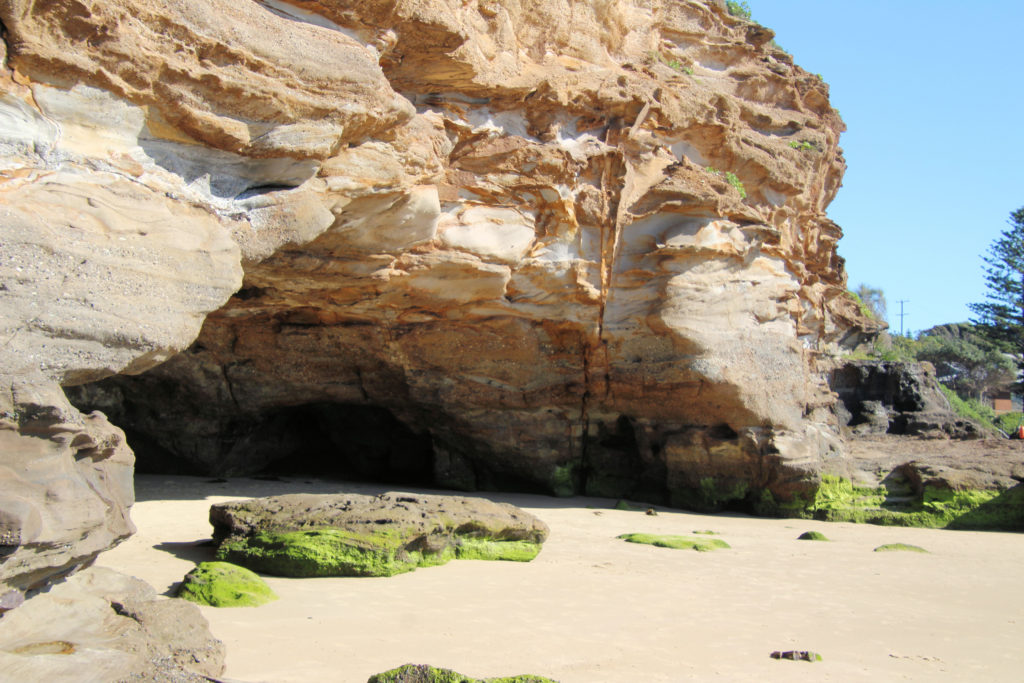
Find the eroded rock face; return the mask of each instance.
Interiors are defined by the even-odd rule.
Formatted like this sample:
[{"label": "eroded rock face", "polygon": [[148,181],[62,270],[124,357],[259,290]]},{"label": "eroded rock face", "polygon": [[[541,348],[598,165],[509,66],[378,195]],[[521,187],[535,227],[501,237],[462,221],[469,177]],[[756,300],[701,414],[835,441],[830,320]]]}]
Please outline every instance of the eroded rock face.
[{"label": "eroded rock face", "polygon": [[[206,323],[194,347],[144,376],[76,394],[78,404],[107,410],[161,458],[184,462],[186,471],[246,473],[313,451],[344,451],[347,436],[367,442],[356,426],[334,429],[338,421],[314,419],[310,447],[283,426],[295,411],[381,409],[380,420],[399,422],[426,455],[376,474],[463,488],[509,487],[636,497],[713,507],[768,492],[783,500],[812,485],[823,461],[837,454],[831,396],[818,357],[845,339],[861,317],[845,295],[845,277],[834,247],[841,231],[824,216],[845,169],[837,139],[844,126],[828,102],[827,86],[770,44],[771,31],[729,16],[717,2],[449,3],[437,2],[301,3],[271,7],[315,26],[330,27],[375,60],[381,93],[396,91],[416,108],[348,143],[288,183],[268,177],[258,198],[221,191],[245,229],[233,230],[245,254],[245,286]],[[251,147],[222,145],[209,155],[210,187],[229,187],[235,169],[215,162],[223,152],[257,154]],[[377,462],[403,449],[385,438]],[[117,96],[141,103],[146,97],[118,90]],[[86,58],[103,62],[103,46]],[[213,98],[205,106],[228,109]]]},{"label": "eroded rock face", "polygon": [[938,437],[979,438],[984,434],[980,426],[955,414],[942,392],[931,364],[923,363],[860,360],[846,362],[831,373],[830,385],[840,399],[839,409],[841,426],[847,427],[854,435],[887,434],[900,434]]},{"label": "eroded rock face", "polygon": [[784,501],[814,485],[817,471],[836,451],[832,398],[817,361],[859,323],[835,247],[841,231],[823,215],[841,181],[840,118],[828,103],[827,86],[771,45],[771,31],[728,15],[720,2],[464,2],[442,1],[149,2],[1,1],[0,146],[0,330],[8,350],[0,361],[5,415],[21,426],[14,386],[49,391],[119,373],[150,373],[79,393],[78,406],[103,405],[144,449],[202,472],[247,472],[315,451],[322,461],[342,450],[348,471],[467,488],[521,488],[637,497],[714,507],[763,495]]},{"label": "eroded rock face", "polygon": [[98,553],[135,533],[127,512],[134,500],[132,477],[133,458],[120,430],[110,425],[100,413],[83,416],[68,404],[57,386],[46,392],[34,387],[19,386],[14,390],[14,410],[18,420],[0,419],[0,573],[0,593],[15,591],[19,594],[38,589],[57,576],[64,575],[93,560]]},{"label": "eroded rock face", "polygon": [[411,118],[413,107],[389,88],[372,51],[337,28],[288,17],[286,11],[257,3],[91,3],[61,0],[46,3],[0,2],[0,122],[0,335],[5,350],[0,356],[1,475],[4,479],[2,587],[33,588],[89,562],[100,551],[130,534],[131,455],[120,432],[98,417],[84,417],[69,406],[58,388],[121,373],[143,372],[190,346],[207,314],[223,305],[242,283],[243,261],[263,258],[285,241],[306,242],[332,223],[331,211],[298,189],[275,201],[268,189],[297,186],[315,175],[322,160],[353,140],[360,140]]}]

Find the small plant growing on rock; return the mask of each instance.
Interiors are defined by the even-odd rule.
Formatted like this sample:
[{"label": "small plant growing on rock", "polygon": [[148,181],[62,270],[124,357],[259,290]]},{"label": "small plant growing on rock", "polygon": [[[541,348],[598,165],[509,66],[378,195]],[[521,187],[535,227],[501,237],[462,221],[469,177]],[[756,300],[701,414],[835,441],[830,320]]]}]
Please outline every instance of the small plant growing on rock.
[{"label": "small plant growing on rock", "polygon": [[817,149],[814,143],[807,140],[801,141],[790,141],[789,146],[794,149],[801,151],[814,151]]},{"label": "small plant growing on rock", "polygon": [[734,173],[728,171],[723,173],[712,166],[706,166],[705,171],[712,175],[724,175],[725,180],[735,189],[738,191],[742,199],[747,199],[747,194],[742,182],[739,179]]},{"label": "small plant growing on rock", "polygon": [[749,5],[745,0],[726,0],[726,7],[729,14],[735,17],[750,20],[752,15]]},{"label": "small plant growing on rock", "polygon": [[668,59],[661,53],[657,51],[652,51],[648,53],[648,57],[651,63],[660,62],[664,64],[673,70],[685,73],[692,76],[694,72],[692,68],[686,65],[678,59]]},{"label": "small plant growing on rock", "polygon": [[743,184],[733,172],[725,172],[725,178],[728,183],[738,191],[742,199],[747,199],[747,194],[743,185]]}]

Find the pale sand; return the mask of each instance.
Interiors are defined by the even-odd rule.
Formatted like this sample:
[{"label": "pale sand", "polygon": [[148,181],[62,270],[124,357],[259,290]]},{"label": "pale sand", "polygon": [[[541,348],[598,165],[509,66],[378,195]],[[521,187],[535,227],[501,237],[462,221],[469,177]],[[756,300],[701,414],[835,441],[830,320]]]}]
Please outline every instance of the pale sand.
[{"label": "pale sand", "polygon": [[[459,561],[390,578],[267,579],[281,600],[259,608],[203,609],[215,635],[228,645],[228,678],[250,681],[332,681],[362,683],[372,674],[406,663],[429,663],[479,678],[532,672],[566,683],[629,683],[663,681],[1024,681],[1024,534],[942,531],[662,511],[656,516],[610,509],[608,500],[489,493],[491,499],[511,502],[541,517],[552,529],[540,557],[530,563]],[[99,563],[141,577],[161,591],[169,590],[199,560],[210,558],[210,550],[190,546],[211,534],[207,519],[209,504],[234,498],[294,492],[381,492],[389,487],[294,479],[279,483],[235,478],[225,485],[188,477],[138,476],[134,518],[140,533],[101,557]],[[732,548],[714,552],[670,550],[622,542],[616,535],[634,531],[681,534],[714,529]],[[823,654],[823,663],[771,660],[772,650],[808,649]],[[931,554],[872,552],[880,544],[895,542],[917,544]],[[832,542],[797,541],[804,530],[822,530]]]}]

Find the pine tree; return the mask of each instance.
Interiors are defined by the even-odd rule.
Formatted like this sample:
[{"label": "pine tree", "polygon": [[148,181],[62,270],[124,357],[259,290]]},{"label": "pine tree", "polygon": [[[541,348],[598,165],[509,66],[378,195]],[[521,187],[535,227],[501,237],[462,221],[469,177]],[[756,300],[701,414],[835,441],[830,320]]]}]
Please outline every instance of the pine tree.
[{"label": "pine tree", "polygon": [[[972,321],[986,337],[1014,355],[1019,369],[1024,371],[1024,206],[1011,213],[1008,227],[990,246],[987,255],[983,257],[985,264],[986,302],[969,304],[969,308],[977,315]],[[1019,381],[1016,386],[1018,390],[1022,387]]]}]

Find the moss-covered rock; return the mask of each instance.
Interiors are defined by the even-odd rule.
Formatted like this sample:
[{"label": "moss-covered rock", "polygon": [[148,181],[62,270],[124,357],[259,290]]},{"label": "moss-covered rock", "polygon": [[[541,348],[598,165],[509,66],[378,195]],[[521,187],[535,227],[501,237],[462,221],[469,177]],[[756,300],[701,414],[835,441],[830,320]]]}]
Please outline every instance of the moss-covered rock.
[{"label": "moss-covered rock", "polygon": [[690,549],[703,552],[719,549],[731,548],[724,540],[713,538],[694,538],[676,535],[660,535],[641,533],[627,533],[617,537],[628,542],[653,545],[659,547],[678,549]]},{"label": "moss-covered rock", "polygon": [[391,576],[421,567],[441,565],[453,559],[529,561],[538,555],[548,527],[531,515],[512,506],[475,498],[410,494],[384,494],[380,496],[282,496],[213,506],[210,519],[215,522],[215,536],[221,539],[216,557],[265,573],[293,577],[332,576]]},{"label": "moss-covered rock", "polygon": [[1017,531],[1024,530],[1024,484],[1005,490],[958,489],[926,483],[917,494],[907,495],[905,491],[890,492],[886,486],[870,487],[857,486],[845,478],[824,475],[813,500],[800,509],[781,510],[785,515],[831,521],[867,523],[884,525],[935,528],[1005,530]]},{"label": "moss-covered rock", "polygon": [[385,672],[373,675],[368,679],[367,683],[558,683],[551,679],[534,675],[519,675],[515,676],[483,679],[477,679],[464,676],[452,670],[436,668],[426,665],[414,665],[408,664]]},{"label": "moss-covered rock", "polygon": [[808,531],[803,533],[798,536],[798,540],[825,541],[829,540],[824,534],[818,531]]},{"label": "moss-covered rock", "polygon": [[178,597],[200,604],[216,607],[245,607],[258,606],[279,598],[261,577],[248,569],[226,562],[203,562],[185,576],[178,591]]},{"label": "moss-covered rock", "polygon": [[533,560],[539,553],[541,548],[540,544],[527,541],[505,541],[470,538],[459,539],[459,543],[455,547],[456,559],[494,560],[527,562]]},{"label": "moss-covered rock", "polygon": [[900,543],[893,543],[879,546],[874,549],[874,552],[881,552],[900,551],[920,553],[928,553],[929,551],[915,545]]}]

